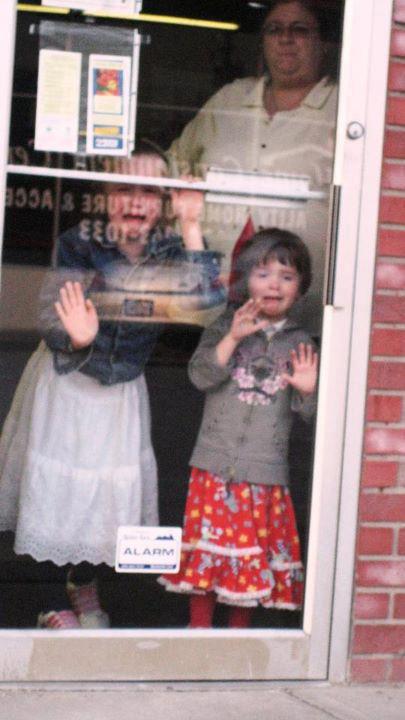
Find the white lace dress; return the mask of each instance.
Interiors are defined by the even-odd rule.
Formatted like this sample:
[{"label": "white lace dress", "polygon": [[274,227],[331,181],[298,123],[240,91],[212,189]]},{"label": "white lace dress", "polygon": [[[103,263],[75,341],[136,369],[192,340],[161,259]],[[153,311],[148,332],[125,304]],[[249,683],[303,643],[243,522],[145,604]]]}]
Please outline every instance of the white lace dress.
[{"label": "white lace dress", "polygon": [[42,342],[27,364],[17,389],[0,441],[0,530],[15,531],[15,551],[20,554],[28,553],[37,560],[51,560],[58,565],[86,561],[96,564],[103,562],[114,566],[116,534],[119,525],[158,525],[156,465],[150,439],[150,418],[147,388],[143,375],[132,381],[109,386],[105,386],[77,371],[60,376],[54,371],[52,354]]}]

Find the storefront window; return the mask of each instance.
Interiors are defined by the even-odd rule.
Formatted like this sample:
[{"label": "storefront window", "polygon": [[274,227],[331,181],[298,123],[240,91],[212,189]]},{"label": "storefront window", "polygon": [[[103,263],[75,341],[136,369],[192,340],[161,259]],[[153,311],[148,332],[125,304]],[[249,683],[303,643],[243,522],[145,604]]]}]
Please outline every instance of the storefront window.
[{"label": "storefront window", "polygon": [[[263,2],[143,1],[141,18],[95,17],[76,8],[57,16],[33,0],[18,12],[2,271],[1,362],[5,388],[1,396],[0,495],[0,578],[3,627],[42,627],[184,628],[190,623],[189,600],[193,596],[192,626],[213,627],[301,628],[313,450],[317,364],[322,342],[322,306],[337,102],[337,73],[342,3],[310,0]],[[114,571],[117,526],[183,527],[183,559],[179,574],[163,577]],[[190,457],[194,468],[190,485]]]}]

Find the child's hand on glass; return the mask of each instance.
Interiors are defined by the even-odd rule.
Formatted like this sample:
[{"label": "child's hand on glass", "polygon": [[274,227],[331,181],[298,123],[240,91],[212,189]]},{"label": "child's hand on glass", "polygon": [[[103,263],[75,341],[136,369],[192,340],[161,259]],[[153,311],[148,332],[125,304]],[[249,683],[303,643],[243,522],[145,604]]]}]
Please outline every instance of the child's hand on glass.
[{"label": "child's hand on glass", "polygon": [[192,183],[198,180],[192,176],[182,176],[181,179],[190,182],[190,188],[173,189],[170,191],[173,216],[178,219],[185,247],[189,250],[203,250],[204,246],[200,223],[204,205],[204,198],[203,191],[192,189]]},{"label": "child's hand on glass", "polygon": [[232,339],[238,343],[244,338],[249,336],[260,330],[264,329],[269,323],[268,319],[259,320],[259,315],[262,306],[259,300],[250,299],[235,312],[229,333]]},{"label": "child's hand on glass", "polygon": [[291,350],[292,375],[284,374],[282,378],[303,396],[311,395],[314,391],[316,387],[318,368],[318,355],[310,344],[299,343],[298,351]]},{"label": "child's hand on glass", "polygon": [[192,184],[201,180],[190,175],[179,178],[190,183],[190,189],[186,188],[173,189],[170,191],[172,207],[172,211],[175,217],[181,222],[199,222],[203,211],[204,203],[204,196],[202,191],[193,189]]},{"label": "child's hand on glass", "polygon": [[98,332],[99,324],[97,312],[91,300],[85,299],[80,282],[72,282],[68,281],[60,290],[60,300],[54,303],[57,314],[71,341],[72,347],[77,350],[88,346],[92,343]]}]

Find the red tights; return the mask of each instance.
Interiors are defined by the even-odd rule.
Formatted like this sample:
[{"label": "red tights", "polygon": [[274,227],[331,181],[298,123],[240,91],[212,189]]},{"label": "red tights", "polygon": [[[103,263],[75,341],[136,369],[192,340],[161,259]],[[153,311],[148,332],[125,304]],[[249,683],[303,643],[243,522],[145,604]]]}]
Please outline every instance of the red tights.
[{"label": "red tights", "polygon": [[[190,600],[190,628],[211,628],[216,599],[216,594],[212,592],[204,595],[191,595]],[[228,627],[233,628],[247,628],[250,624],[253,608],[247,607],[241,607],[231,606],[229,613]]]}]

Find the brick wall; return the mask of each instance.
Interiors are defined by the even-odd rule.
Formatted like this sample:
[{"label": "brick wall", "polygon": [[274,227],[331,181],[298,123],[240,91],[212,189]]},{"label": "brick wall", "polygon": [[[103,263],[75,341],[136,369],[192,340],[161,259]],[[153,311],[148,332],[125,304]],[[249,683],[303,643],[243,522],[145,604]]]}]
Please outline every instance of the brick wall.
[{"label": "brick wall", "polygon": [[376,270],[374,305],[368,385],[368,396],[361,492],[358,522],[356,572],[350,671],[350,680],[361,682],[392,682],[405,681],[405,0],[396,0],[394,10],[381,198],[378,254]]}]

